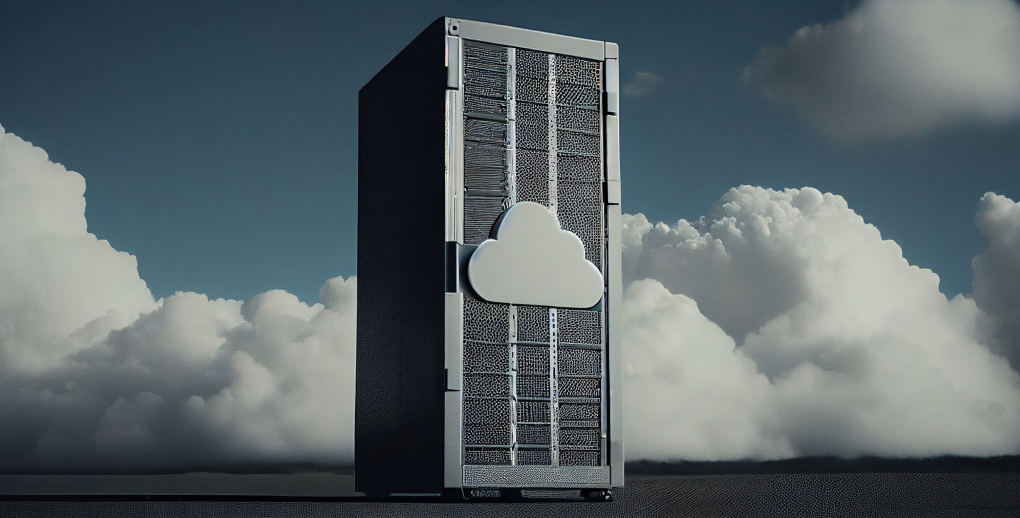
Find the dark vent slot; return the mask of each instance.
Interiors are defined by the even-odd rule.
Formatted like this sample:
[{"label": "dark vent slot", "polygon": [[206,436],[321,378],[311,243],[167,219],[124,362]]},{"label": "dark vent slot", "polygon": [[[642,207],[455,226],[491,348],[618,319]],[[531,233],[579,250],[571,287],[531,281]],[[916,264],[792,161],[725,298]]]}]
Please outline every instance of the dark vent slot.
[{"label": "dark vent slot", "polygon": [[498,448],[465,448],[464,457],[465,464],[472,465],[510,465],[510,452],[509,448],[504,449]]},{"label": "dark vent slot", "polygon": [[570,154],[597,157],[601,155],[601,145],[599,136],[590,134],[573,132],[562,130],[557,130],[557,149],[560,154]]},{"label": "dark vent slot", "polygon": [[574,131],[597,135],[600,134],[600,112],[595,109],[587,109],[561,105],[556,107],[556,117],[557,128],[564,130]]},{"label": "dark vent slot", "polygon": [[463,437],[465,445],[510,445],[510,422],[503,425],[465,425]]},{"label": "dark vent slot", "polygon": [[535,374],[548,376],[550,372],[550,352],[548,346],[528,346],[518,345],[517,350],[517,369],[520,374]]},{"label": "dark vent slot", "polygon": [[558,320],[558,338],[560,342],[567,343],[590,344],[596,345],[601,344],[602,330],[601,312],[596,311],[561,309],[557,312]]},{"label": "dark vent slot", "polygon": [[558,373],[564,376],[597,376],[601,375],[601,370],[602,351],[598,350],[560,347],[558,351],[557,359]]},{"label": "dark vent slot", "polygon": [[569,56],[557,55],[555,59],[556,75],[559,82],[572,83],[585,86],[592,89],[600,90],[601,86],[601,63],[597,61],[590,61]]},{"label": "dark vent slot", "polygon": [[463,391],[464,397],[495,398],[509,398],[510,390],[510,379],[508,375],[493,375],[465,374],[463,381]]},{"label": "dark vent slot", "polygon": [[465,119],[464,136],[465,140],[498,144],[504,145],[507,138],[507,126],[505,123],[488,120],[470,119]]},{"label": "dark vent slot", "polygon": [[595,421],[599,420],[600,410],[598,404],[561,404],[559,407],[559,416],[561,420],[591,420]]},{"label": "dark vent slot", "polygon": [[[581,239],[585,249],[586,259],[592,262],[597,268],[602,269],[602,258],[604,242],[603,219],[603,212],[601,184],[573,182],[557,183],[559,205],[557,207],[557,214],[562,228],[574,233]],[[561,337],[561,341],[568,343],[602,343],[587,341],[577,342],[571,339]]]},{"label": "dark vent slot", "polygon": [[547,343],[549,340],[549,311],[547,307],[533,306],[518,306],[518,340],[522,342],[540,342]]},{"label": "dark vent slot", "polygon": [[465,65],[474,67],[505,71],[508,63],[508,53],[506,48],[499,46],[470,41],[465,41],[464,52],[464,59]]},{"label": "dark vent slot", "polygon": [[489,97],[500,99],[505,99],[507,91],[506,72],[495,72],[487,70],[465,67],[464,74],[464,91],[466,95],[473,95]]},{"label": "dark vent slot", "polygon": [[548,106],[522,102],[518,103],[516,115],[517,127],[517,135],[516,144],[518,149],[530,149],[544,152],[548,150]]},{"label": "dark vent slot", "polygon": [[550,420],[550,403],[546,402],[520,401],[517,404],[517,422],[544,422],[548,423]]},{"label": "dark vent slot", "polygon": [[548,104],[548,94],[549,84],[547,79],[541,78],[521,77],[517,77],[515,92],[517,100],[527,102],[543,104]]},{"label": "dark vent slot", "polygon": [[492,303],[471,299],[464,299],[464,333],[466,341],[478,341],[506,343],[509,337],[509,305]]},{"label": "dark vent slot", "polygon": [[534,78],[546,82],[548,81],[549,61],[548,54],[519,48],[516,52],[515,62],[518,79],[522,77]]},{"label": "dark vent slot", "polygon": [[480,399],[478,400],[465,400],[463,403],[463,421],[465,425],[500,425],[510,422],[510,400]]},{"label": "dark vent slot", "polygon": [[464,236],[465,244],[479,244],[488,238],[495,222],[503,212],[504,198],[465,196],[464,203]]},{"label": "dark vent slot", "polygon": [[601,184],[603,177],[601,161],[600,157],[595,157],[572,155],[559,155],[557,162],[557,182],[577,182],[596,183]]},{"label": "dark vent slot", "polygon": [[593,451],[561,450],[558,457],[560,466],[596,466],[600,465],[600,452]]},{"label": "dark vent slot", "polygon": [[601,395],[601,380],[590,378],[577,378],[562,377],[558,378],[559,397],[564,398],[599,398]]},{"label": "dark vent slot", "polygon": [[509,346],[474,342],[465,342],[463,366],[465,373],[505,373],[509,372]]},{"label": "dark vent slot", "polygon": [[519,444],[532,445],[543,445],[550,444],[550,425],[517,425],[517,441]]},{"label": "dark vent slot", "polygon": [[548,153],[544,152],[519,149],[517,153],[516,169],[517,191],[517,201],[530,201],[549,206],[549,191],[548,172],[549,168]]},{"label": "dark vent slot", "polygon": [[556,104],[583,107],[596,110],[600,108],[600,88],[568,83],[558,82],[556,93]]},{"label": "dark vent slot", "polygon": [[471,114],[482,113],[501,117],[505,120],[507,112],[507,102],[501,99],[497,99],[468,95],[464,95],[464,108],[465,112],[469,117]]},{"label": "dark vent slot", "polygon": [[520,397],[545,398],[549,398],[549,376],[517,376],[517,395]]},{"label": "dark vent slot", "polygon": [[549,449],[532,449],[519,449],[517,452],[517,464],[522,465],[551,465],[551,455]]},{"label": "dark vent slot", "polygon": [[559,443],[563,448],[576,449],[599,449],[600,441],[599,429],[563,428],[559,430]]}]

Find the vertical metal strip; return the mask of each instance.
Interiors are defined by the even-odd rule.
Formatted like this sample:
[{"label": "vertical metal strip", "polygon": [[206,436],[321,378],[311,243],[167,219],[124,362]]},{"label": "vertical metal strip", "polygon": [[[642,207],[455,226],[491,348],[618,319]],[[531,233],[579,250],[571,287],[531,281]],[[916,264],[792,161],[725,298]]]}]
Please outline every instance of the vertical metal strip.
[{"label": "vertical metal strip", "polygon": [[507,139],[508,207],[514,205],[517,201],[516,143],[516,101],[515,97],[516,73],[516,49],[511,47],[507,49]]},{"label": "vertical metal strip", "polygon": [[510,304],[509,311],[508,325],[509,331],[509,352],[510,356],[509,360],[510,388],[510,443],[511,447],[510,456],[510,461],[511,465],[517,465],[517,429],[517,414],[516,410],[517,396],[517,351],[518,329],[517,331],[518,315],[517,306]]},{"label": "vertical metal strip", "polygon": [[559,424],[558,407],[558,371],[557,367],[558,339],[557,308],[549,308],[549,329],[550,379],[549,387],[550,397],[550,445],[551,465],[558,466],[559,462],[558,454],[559,450],[558,439]]},{"label": "vertical metal strip", "polygon": [[557,147],[557,125],[556,102],[557,89],[556,66],[555,53],[548,56],[549,64],[548,111],[548,142],[549,164],[549,174],[548,178],[549,186],[548,190],[549,202],[549,208],[553,213],[558,215],[557,208],[557,160],[558,156]]}]

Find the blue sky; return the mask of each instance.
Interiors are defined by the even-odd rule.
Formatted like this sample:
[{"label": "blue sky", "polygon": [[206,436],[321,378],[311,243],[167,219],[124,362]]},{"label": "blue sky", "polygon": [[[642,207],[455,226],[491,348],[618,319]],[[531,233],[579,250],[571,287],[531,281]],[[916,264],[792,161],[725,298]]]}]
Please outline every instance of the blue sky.
[{"label": "blue sky", "polygon": [[850,2],[666,2],[662,3],[476,2],[215,2],[3,2],[0,20],[0,125],[47,151],[51,158],[86,177],[89,231],[138,257],[140,274],[157,298],[188,290],[242,300],[269,289],[283,288],[313,303],[325,278],[356,273],[356,91],[431,20],[449,15],[619,42],[624,84],[646,72],[647,92],[622,98],[623,210],[667,223],[700,217],[729,188],[744,184],[776,188],[811,186],[843,196],[851,208],[901,246],[908,261],[938,273],[945,294],[970,293],[970,261],[984,246],[973,220],[979,197],[987,191],[1019,196],[1020,124],[956,124],[917,136],[849,143],[835,141],[801,121],[791,109],[766,99],[758,85],[740,79],[764,46],[785,44],[799,27],[837,21],[857,4]]},{"label": "blue sky", "polygon": [[909,457],[1018,454],[1020,447],[1020,143],[1020,5],[1011,0],[915,0],[639,3],[507,2],[0,2],[0,424],[0,472],[145,472],[285,462],[351,463],[353,458],[358,90],[429,23],[446,15],[618,42],[621,50],[621,139],[623,179],[623,314],[625,432],[629,459],[740,460],[820,455]]}]

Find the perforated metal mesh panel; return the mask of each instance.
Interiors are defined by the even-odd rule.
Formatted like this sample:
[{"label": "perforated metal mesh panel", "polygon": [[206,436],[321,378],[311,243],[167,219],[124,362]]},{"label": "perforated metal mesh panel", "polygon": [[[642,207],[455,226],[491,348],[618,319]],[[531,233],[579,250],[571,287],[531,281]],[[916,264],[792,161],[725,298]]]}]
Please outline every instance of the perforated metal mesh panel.
[{"label": "perforated metal mesh panel", "polygon": [[550,354],[548,346],[530,346],[518,345],[517,350],[517,372],[520,374],[530,374],[548,377],[550,365]]},{"label": "perforated metal mesh panel", "polygon": [[496,373],[503,374],[509,372],[510,360],[510,347],[505,344],[494,344],[482,342],[475,342],[467,341],[464,347],[463,372],[471,374]]},{"label": "perforated metal mesh panel", "polygon": [[518,422],[550,422],[550,402],[522,401],[517,401],[517,418]]},{"label": "perforated metal mesh panel", "polygon": [[467,341],[480,341],[502,343],[507,343],[509,338],[509,306],[504,304],[496,304],[467,298],[464,303],[464,336]]},{"label": "perforated metal mesh panel", "polygon": [[519,444],[532,445],[546,445],[550,444],[550,425],[542,425],[522,424],[517,426],[517,440]]},{"label": "perforated metal mesh panel", "polygon": [[[540,151],[518,148],[516,156],[516,173],[517,201],[529,201],[539,203],[548,207],[549,203],[549,156],[547,151]],[[522,134],[518,125],[518,138]]]},{"label": "perforated metal mesh panel", "polygon": [[558,352],[557,359],[558,372],[562,376],[601,376],[602,370],[602,350],[561,347]]},{"label": "perforated metal mesh panel", "polygon": [[497,465],[510,465],[510,448],[473,448],[469,447],[465,448],[464,463],[468,465],[484,465],[488,464]]},{"label": "perforated metal mesh panel", "polygon": [[519,449],[517,452],[517,464],[522,465],[551,465],[551,453],[548,448],[542,449],[529,449]]},{"label": "perforated metal mesh panel", "polygon": [[[550,319],[550,307],[495,304],[466,298],[464,307],[463,420],[465,482],[466,486],[571,487],[609,483],[602,456],[605,446],[602,383],[605,360],[603,310],[556,309],[557,319]],[[522,49],[508,49],[467,41],[464,48],[464,134],[465,190],[463,222],[465,244],[477,244],[489,237],[494,223],[513,202],[533,201],[554,209],[561,227],[577,235],[584,245],[585,257],[603,271],[606,246],[601,102],[602,63]],[[524,465],[540,471],[520,470]]]},{"label": "perforated metal mesh panel", "polygon": [[518,342],[532,342],[549,343],[549,312],[547,307],[529,306],[518,306]]},{"label": "perforated metal mesh panel", "polygon": [[559,461],[561,466],[596,466],[600,465],[600,452],[595,451],[564,450],[559,452]]}]

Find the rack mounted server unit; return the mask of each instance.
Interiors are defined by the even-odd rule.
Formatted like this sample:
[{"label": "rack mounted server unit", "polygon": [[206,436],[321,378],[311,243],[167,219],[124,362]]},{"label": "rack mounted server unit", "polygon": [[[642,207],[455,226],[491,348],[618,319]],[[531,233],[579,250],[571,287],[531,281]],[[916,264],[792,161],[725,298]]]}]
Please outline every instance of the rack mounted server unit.
[{"label": "rack mounted server unit", "polygon": [[[617,44],[443,17],[429,26],[359,91],[358,295],[355,462],[356,489],[373,496],[426,495],[461,492],[466,496],[494,496],[505,490],[578,490],[600,496],[623,484],[621,325],[621,222],[618,123],[618,49]],[[594,299],[563,305],[541,303],[545,296],[562,295],[556,285],[530,299],[528,274],[514,268],[548,252],[552,262],[561,249],[539,239],[538,252],[524,252],[500,274],[486,274],[503,287],[526,291],[508,297],[487,295],[473,269],[482,244],[500,240],[516,206],[517,234],[524,235],[544,217],[557,223],[546,236],[570,236],[584,274],[596,279]]]}]

